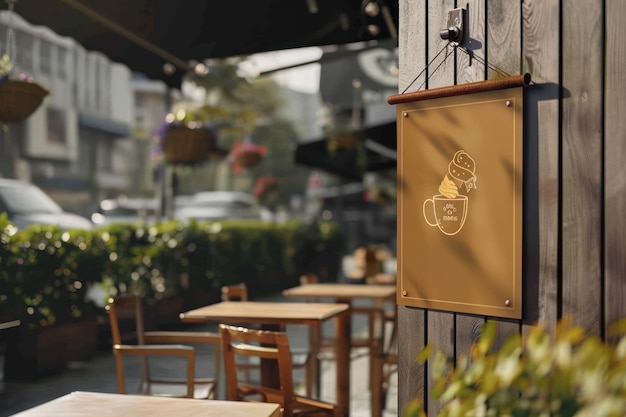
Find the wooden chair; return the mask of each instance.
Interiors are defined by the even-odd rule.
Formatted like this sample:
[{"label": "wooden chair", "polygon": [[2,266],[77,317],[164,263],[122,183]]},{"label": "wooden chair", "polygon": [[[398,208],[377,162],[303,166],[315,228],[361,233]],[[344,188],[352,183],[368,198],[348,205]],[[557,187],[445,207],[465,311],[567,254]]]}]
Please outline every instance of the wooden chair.
[{"label": "wooden chair", "polygon": [[[293,350],[292,353],[292,365],[294,369],[305,369],[305,391],[307,395],[311,395],[313,382],[309,376],[311,374],[309,361],[310,355],[308,351]],[[221,287],[221,297],[222,301],[249,301],[246,283],[239,283]],[[247,361],[237,361],[237,368],[243,373],[245,382],[250,382],[250,370],[260,370],[260,362],[252,358]],[[286,330],[282,326],[281,331]]]},{"label": "wooden chair", "polygon": [[[277,403],[281,405],[283,417],[304,416],[339,416],[341,411],[336,405],[306,397],[299,396],[294,393],[293,372],[289,342],[286,332],[278,332],[259,330],[220,324],[220,332],[222,339],[222,347],[226,377],[226,400],[259,401]],[[280,383],[280,389],[251,384],[239,381],[237,377],[236,356],[252,357],[276,360],[277,364]]]},{"label": "wooden chair", "polygon": [[221,287],[221,301],[249,301],[248,296],[247,287],[245,283],[239,283]]},{"label": "wooden chair", "polygon": [[[220,371],[221,341],[219,334],[206,332],[160,331],[144,331],[142,303],[140,297],[130,295],[109,299],[106,309],[109,314],[113,343],[113,351],[116,361],[118,384],[118,391],[121,395],[126,393],[126,386],[124,364],[124,356],[140,356],[142,373],[139,393],[146,395],[167,396],[212,399],[217,396]],[[180,357],[186,359],[186,378],[163,378],[155,377],[150,374],[148,357],[160,357],[165,361],[169,357]],[[204,344],[205,342],[214,346],[214,377],[202,378],[195,378],[196,348],[187,344]],[[130,338],[136,340],[137,344],[127,344],[122,341]],[[123,340],[121,329],[132,331],[126,334]]]}]

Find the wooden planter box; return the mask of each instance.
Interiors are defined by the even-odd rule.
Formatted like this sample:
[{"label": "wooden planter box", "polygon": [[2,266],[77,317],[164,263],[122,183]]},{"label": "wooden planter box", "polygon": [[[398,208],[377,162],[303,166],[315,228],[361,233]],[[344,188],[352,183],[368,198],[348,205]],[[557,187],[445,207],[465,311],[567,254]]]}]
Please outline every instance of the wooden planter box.
[{"label": "wooden planter box", "polygon": [[4,380],[24,380],[33,379],[44,374],[60,370],[69,362],[90,359],[97,351],[97,324],[95,319],[86,319],[78,322],[34,329],[30,329],[22,325],[15,340],[7,341],[5,356],[4,373]]}]

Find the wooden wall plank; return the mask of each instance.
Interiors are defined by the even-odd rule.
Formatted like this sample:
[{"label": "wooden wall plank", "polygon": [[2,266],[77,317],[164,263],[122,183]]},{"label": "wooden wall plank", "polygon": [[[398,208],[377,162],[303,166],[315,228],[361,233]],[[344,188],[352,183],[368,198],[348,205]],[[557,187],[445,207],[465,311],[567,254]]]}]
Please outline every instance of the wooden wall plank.
[{"label": "wooden wall plank", "polygon": [[428,40],[427,51],[428,62],[432,62],[428,68],[428,78],[427,87],[430,88],[453,85],[455,76],[454,59],[453,54],[444,59],[452,47],[450,46],[435,59],[437,55],[448,42],[440,38],[439,31],[447,27],[448,12],[455,8],[455,0],[439,0],[437,1],[428,1],[427,14],[427,36]]},{"label": "wooden wall plank", "polygon": [[[474,55],[484,59],[486,55],[486,28],[485,24],[486,0],[465,0],[456,5],[466,10],[466,24],[465,37],[461,45]],[[455,318],[455,345],[457,357],[461,355],[468,355],[471,351],[471,346],[476,342],[481,328],[485,321],[483,316],[456,313]],[[457,50],[457,84],[486,80],[486,65],[475,59],[470,59],[469,55]]]},{"label": "wooden wall plank", "polygon": [[[443,352],[447,358],[451,359],[454,364],[455,360],[455,350],[454,346],[455,340],[454,317],[454,313],[452,313],[429,310],[427,313],[427,328],[428,344],[432,345],[435,351]],[[441,402],[435,401],[429,397],[427,404],[427,413],[430,417],[438,415],[441,409]],[[430,393],[434,383],[432,375],[432,370],[429,365],[427,377],[427,392]]]},{"label": "wooden wall plank", "polygon": [[528,330],[528,326],[540,321],[550,329],[555,327],[558,317],[559,234],[559,99],[560,95],[559,78],[559,29],[560,9],[559,0],[525,0],[522,5],[523,21],[523,71],[531,74],[533,81],[537,84],[527,90],[526,104],[536,103],[534,111],[526,113],[525,138],[536,137],[538,152],[538,240],[539,264],[538,271],[525,271],[525,280],[536,280],[536,292],[526,295],[537,299],[525,300],[525,305],[531,305],[534,311],[525,311],[532,317],[523,324],[523,334]]},{"label": "wooden wall plank", "polygon": [[[485,24],[486,0],[465,0],[457,6],[466,9],[466,24],[465,37],[460,46],[465,48],[472,54],[484,60],[486,55],[486,28]],[[457,84],[462,84],[470,82],[482,81],[486,79],[486,65],[475,59],[470,59],[469,55],[458,50],[457,55]]]},{"label": "wooden wall plank", "polygon": [[[447,28],[448,12],[455,8],[455,0],[428,1],[427,13],[428,23],[427,29],[428,47],[427,52],[428,62],[432,62],[429,67],[429,79],[427,85],[428,89],[439,87],[453,85],[455,81],[455,58],[453,54],[444,59],[452,47],[448,46],[444,52],[436,59],[434,58],[449,41],[440,38],[439,34],[441,29]],[[452,313],[428,310],[426,319],[427,327],[427,343],[432,345],[437,350],[441,351],[454,360],[455,343],[454,330],[454,314]],[[428,398],[427,405],[428,415],[437,415],[441,407],[440,403]],[[430,393],[433,385],[432,370],[427,365],[427,381],[426,392]]]},{"label": "wooden wall plank", "polygon": [[626,44],[623,40],[623,20],[626,15],[626,1],[607,1],[606,6],[606,40],[605,116],[605,206],[604,210],[605,220],[604,226],[605,234],[605,315],[607,327],[616,320],[626,316],[626,236],[626,220],[623,215],[626,211],[626,117],[626,103],[623,96],[626,89]]},{"label": "wooden wall plank", "polygon": [[[489,63],[494,65],[499,69],[510,75],[516,75],[520,73],[521,69],[520,51],[521,45],[521,14],[520,3],[513,1],[487,0],[487,56]],[[488,70],[488,79],[495,79],[502,78],[504,75],[496,73],[492,70]]]},{"label": "wooden wall plank", "polygon": [[403,306],[398,306],[398,409],[398,415],[403,415],[404,411],[411,400],[419,398],[427,400],[425,388],[426,382],[426,365],[417,364],[415,360],[418,354],[425,346],[425,310]]},{"label": "wooden wall plank", "polygon": [[497,322],[498,322],[497,335],[493,347],[493,351],[501,348],[506,340],[513,334],[519,334],[521,329],[521,323],[519,320],[503,319],[498,319]]},{"label": "wooden wall plank", "polygon": [[485,322],[485,318],[483,316],[479,316],[457,313],[455,316],[455,336],[456,356],[457,362],[460,357],[470,355],[472,346],[479,338],[481,329]]},{"label": "wooden wall plank", "polygon": [[602,83],[602,20],[603,0],[572,0],[562,10],[562,37],[562,82],[567,95],[563,100],[562,115],[562,130],[563,134],[562,161],[562,313],[573,317],[576,322],[594,334],[601,334],[601,269],[602,233],[601,226],[602,200],[602,102],[603,98]]},{"label": "wooden wall plank", "polygon": [[[487,0],[486,7],[487,30],[486,39],[486,56],[491,68],[497,68],[497,71],[487,68],[488,79],[499,79],[506,75],[518,75],[521,71],[521,14],[520,3],[511,1],[505,2],[497,0]],[[498,337],[495,347],[499,347],[504,340],[513,333],[519,332],[519,322],[494,318],[490,318],[498,323]]]},{"label": "wooden wall plank", "polygon": [[[418,364],[414,361],[418,353],[426,345],[425,332],[425,311],[421,309],[398,306],[398,415],[403,415],[408,403],[415,398],[426,398],[425,390],[426,366]],[[427,14],[423,3],[409,0],[402,0],[399,4],[399,62],[400,66],[399,85],[399,93],[404,90],[413,91],[425,80],[426,72],[422,78],[411,84],[415,78],[426,65],[426,30]],[[400,239],[402,225],[398,221],[398,239]],[[401,256],[398,252],[398,263],[402,262]],[[399,179],[398,184],[404,183]]]}]

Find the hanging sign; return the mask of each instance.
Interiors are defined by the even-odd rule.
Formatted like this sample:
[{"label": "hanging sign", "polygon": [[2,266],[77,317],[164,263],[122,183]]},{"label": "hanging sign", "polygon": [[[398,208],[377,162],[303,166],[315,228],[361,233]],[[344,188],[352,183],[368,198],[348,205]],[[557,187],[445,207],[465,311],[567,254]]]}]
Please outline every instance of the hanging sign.
[{"label": "hanging sign", "polygon": [[397,105],[398,157],[398,304],[440,310],[520,319],[522,314],[522,262],[523,86],[529,83],[530,75],[391,96],[387,101]]}]

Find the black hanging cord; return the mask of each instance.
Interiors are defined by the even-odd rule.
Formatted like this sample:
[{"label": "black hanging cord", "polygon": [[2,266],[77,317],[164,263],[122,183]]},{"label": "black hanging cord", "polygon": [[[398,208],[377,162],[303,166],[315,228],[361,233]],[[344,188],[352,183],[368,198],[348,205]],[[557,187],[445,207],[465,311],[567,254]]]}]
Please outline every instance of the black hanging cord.
[{"label": "black hanging cord", "polygon": [[[402,92],[401,94],[403,94],[407,91],[410,86],[414,84],[417,80],[428,68],[441,54],[450,44],[450,42],[448,42],[428,63],[420,72],[408,85]],[[424,84],[426,80],[425,80],[420,87],[421,88]],[[446,57],[449,56],[449,52],[444,59],[444,62]],[[439,68],[440,64],[437,68]]]},{"label": "black hanging cord", "polygon": [[510,74],[495,65],[485,61],[486,60],[465,47],[458,44],[459,43],[448,42],[428,63],[412,81],[407,86],[400,94],[404,94],[419,78],[430,66],[449,46],[454,46],[447,53],[442,60],[428,76],[417,89],[417,91],[421,90],[424,86],[426,82],[441,66],[454,51],[458,49],[467,54],[470,60],[474,59],[481,64],[487,66],[487,68],[493,71],[503,77],[510,77]]}]

